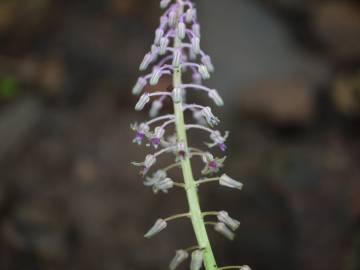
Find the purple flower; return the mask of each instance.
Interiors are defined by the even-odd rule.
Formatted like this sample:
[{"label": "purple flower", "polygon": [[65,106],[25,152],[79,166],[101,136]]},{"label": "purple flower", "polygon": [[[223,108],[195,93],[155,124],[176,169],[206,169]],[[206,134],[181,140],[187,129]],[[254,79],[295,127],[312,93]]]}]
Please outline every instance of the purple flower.
[{"label": "purple flower", "polygon": [[165,133],[165,130],[161,127],[156,127],[153,134],[152,133],[149,139],[150,145],[154,147],[154,148],[158,148],[161,143],[161,140]]},{"label": "purple flower", "polygon": [[202,158],[202,159],[205,164],[205,166],[203,170],[202,169],[202,174],[204,175],[216,173],[224,166],[223,164],[226,158],[227,157],[220,158],[222,159],[216,158],[215,159],[211,153],[205,153]]},{"label": "purple flower", "polygon": [[142,142],[146,135],[149,131],[149,127],[146,123],[142,123],[139,125],[136,123],[131,126],[131,127],[135,132],[135,136],[133,140],[133,143],[135,143],[139,145],[141,145]]}]

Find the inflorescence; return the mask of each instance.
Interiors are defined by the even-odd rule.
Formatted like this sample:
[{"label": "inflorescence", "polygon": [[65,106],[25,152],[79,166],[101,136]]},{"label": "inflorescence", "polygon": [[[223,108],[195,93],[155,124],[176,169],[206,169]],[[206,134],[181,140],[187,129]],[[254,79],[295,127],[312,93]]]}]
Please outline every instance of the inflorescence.
[{"label": "inflorescence", "polygon": [[[146,140],[146,146],[154,148],[155,152],[146,156],[144,162],[133,162],[133,165],[141,167],[141,175],[145,177],[144,185],[151,187],[154,193],[162,192],[167,193],[174,187],[183,188],[186,192],[190,209],[188,213],[179,214],[166,218],[159,218],[144,236],[150,238],[167,228],[169,222],[179,218],[189,218],[192,223],[197,240],[197,244],[189,248],[177,250],[173,259],[170,263],[169,269],[173,270],[186,260],[191,258],[190,270],[198,270],[204,265],[207,270],[214,269],[233,269],[250,270],[248,266],[235,266],[217,267],[208,238],[205,225],[213,226],[214,230],[230,240],[234,240],[234,231],[239,227],[240,222],[230,217],[226,211],[201,212],[197,192],[199,185],[211,182],[218,182],[221,186],[241,190],[243,184],[225,174],[217,175],[222,168],[226,157],[218,158],[209,152],[188,146],[187,139],[187,131],[194,129],[205,131],[209,136],[210,142],[204,143],[210,148],[217,147],[221,152],[225,152],[227,148],[226,143],[228,132],[223,133],[213,128],[221,122],[212,112],[211,107],[197,104],[186,104],[187,91],[194,90],[205,92],[215,105],[223,106],[224,102],[217,90],[209,88],[203,85],[203,81],[209,79],[214,69],[211,59],[200,47],[200,26],[197,19],[197,12],[191,0],[160,0],[160,7],[166,10],[160,19],[160,24],[155,33],[154,43],[151,47],[150,52],[146,54],[139,67],[140,71],[146,71],[152,66],[152,72],[139,78],[132,91],[134,95],[141,95],[135,107],[137,111],[143,110],[147,104],[151,103],[149,115],[151,120],[139,124],[135,123],[130,127],[136,132],[133,142],[140,145]],[[171,89],[167,89],[155,92],[144,92],[145,87],[149,85],[156,86],[163,76],[172,76],[173,82]],[[166,167],[155,171],[152,176],[148,176],[148,172],[156,164],[158,157],[165,154],[174,156],[174,162]],[[201,172],[204,177],[197,180],[193,178],[190,160],[199,156],[205,166]],[[174,113],[158,116],[167,98],[171,99],[174,107]],[[184,176],[184,181],[174,181],[169,175],[169,171],[180,167]],[[196,123],[187,124],[184,120],[185,111],[190,111]],[[182,82],[183,75],[191,74],[191,81],[186,84]],[[175,134],[168,134],[171,126],[175,127]],[[215,216],[215,221],[203,221],[208,217]]]}]

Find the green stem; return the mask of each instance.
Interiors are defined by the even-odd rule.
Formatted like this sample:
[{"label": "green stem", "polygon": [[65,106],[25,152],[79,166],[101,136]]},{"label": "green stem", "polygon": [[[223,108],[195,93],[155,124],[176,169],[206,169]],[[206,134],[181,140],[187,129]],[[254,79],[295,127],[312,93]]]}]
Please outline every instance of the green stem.
[{"label": "green stem", "polygon": [[[204,250],[204,263],[206,270],[217,270],[218,268],[213,254],[203,218],[198,198],[197,187],[193,175],[189,156],[187,156],[181,160],[181,165],[185,186],[189,209],[190,216],[192,224],[198,244],[198,246]],[[180,103],[174,103],[174,108],[176,129],[179,142],[184,142],[187,148],[187,136],[185,126],[183,108],[181,101]],[[182,84],[182,77],[181,68],[174,69],[173,78],[173,84],[174,88]],[[175,48],[179,48],[181,45],[181,40],[176,37],[174,44]]]}]

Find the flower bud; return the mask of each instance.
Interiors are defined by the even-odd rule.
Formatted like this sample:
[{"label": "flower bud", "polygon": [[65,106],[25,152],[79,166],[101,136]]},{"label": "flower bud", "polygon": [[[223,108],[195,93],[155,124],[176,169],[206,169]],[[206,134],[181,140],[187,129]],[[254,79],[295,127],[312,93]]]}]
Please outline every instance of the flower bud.
[{"label": "flower bud", "polygon": [[228,228],[227,227],[224,223],[220,222],[218,222],[214,227],[215,230],[230,240],[233,240],[235,236],[233,232]]},{"label": "flower bud", "polygon": [[160,17],[160,23],[161,27],[164,27],[168,22],[168,17],[165,15],[164,15]]},{"label": "flower bud", "polygon": [[219,178],[219,184],[227,187],[241,190],[243,186],[243,184],[229,177],[228,175],[224,174]]},{"label": "flower bud", "polygon": [[153,61],[153,57],[152,53],[147,53],[144,57],[144,58],[139,67],[139,70],[142,71],[146,70],[151,62]]},{"label": "flower bud", "polygon": [[175,68],[179,67],[181,63],[182,54],[180,49],[177,49],[174,51],[173,58],[172,66]]},{"label": "flower bud", "polygon": [[210,91],[209,92],[208,94],[209,96],[214,102],[217,106],[223,106],[224,104],[223,100],[219,94],[218,94],[217,90],[214,89]]},{"label": "flower bud", "polygon": [[183,39],[185,38],[186,31],[186,27],[184,23],[183,22],[179,22],[179,23],[176,29],[176,34],[178,38],[182,40]]},{"label": "flower bud", "polygon": [[196,17],[196,9],[192,8],[189,8],[186,12],[186,14],[185,19],[186,23],[191,23]]},{"label": "flower bud", "polygon": [[154,85],[158,84],[160,78],[162,74],[162,70],[160,68],[156,67],[155,66],[151,75],[150,81],[150,85]]},{"label": "flower bud", "polygon": [[211,60],[210,56],[206,55],[204,55],[201,60],[202,62],[207,68],[210,72],[214,72],[214,67]]},{"label": "flower bud", "polygon": [[153,226],[144,236],[144,237],[149,239],[150,238],[157,234],[163,230],[167,227],[167,223],[166,221],[162,219],[158,219]]},{"label": "flower bud", "polygon": [[182,94],[183,90],[181,88],[177,87],[173,89],[172,94],[172,98],[174,103],[180,103],[182,100]]},{"label": "flower bud", "polygon": [[200,48],[200,38],[198,37],[194,37],[191,39],[192,49],[195,54],[199,54],[201,49]]},{"label": "flower bud", "polygon": [[144,107],[150,100],[150,98],[149,93],[144,93],[140,98],[136,105],[135,106],[135,110],[140,111],[144,108]]},{"label": "flower bud", "polygon": [[152,118],[156,117],[159,113],[160,110],[162,109],[163,105],[162,101],[158,100],[155,100],[152,104],[151,108],[149,112],[149,116]]},{"label": "flower bud", "polygon": [[155,35],[154,44],[159,45],[160,41],[160,40],[163,36],[164,34],[164,30],[160,28],[158,28],[155,33]]},{"label": "flower bud", "polygon": [[147,80],[142,77],[141,77],[139,78],[138,78],[137,82],[133,88],[132,91],[133,94],[136,95],[140,94],[143,89],[146,85],[147,84]]},{"label": "flower bud", "polygon": [[169,44],[169,39],[165,37],[163,37],[160,39],[159,54],[160,55],[164,55],[166,52],[166,50]]},{"label": "flower bud", "polygon": [[230,217],[226,211],[220,211],[217,216],[218,220],[223,223],[227,225],[230,229],[234,231],[240,226],[240,222],[239,221],[234,219]]},{"label": "flower bud", "polygon": [[160,3],[160,8],[164,9],[165,8],[168,6],[171,1],[172,0],[161,0]]},{"label": "flower bud", "polygon": [[190,270],[198,270],[202,267],[203,261],[203,251],[201,250],[196,250],[192,252],[191,259]]},{"label": "flower bud", "polygon": [[151,168],[156,162],[156,157],[153,155],[150,154],[145,157],[144,166],[146,168]]},{"label": "flower bud", "polygon": [[198,71],[200,74],[202,78],[203,79],[205,80],[210,78],[210,75],[205,65],[200,65],[198,69]]},{"label": "flower bud", "polygon": [[175,254],[175,256],[172,260],[169,266],[169,269],[171,270],[175,270],[180,264],[186,260],[189,256],[188,252],[184,250],[177,250]]},{"label": "flower bud", "polygon": [[197,23],[195,23],[194,25],[193,23],[192,30],[195,36],[199,37],[200,39],[201,35],[200,30],[200,25]]},{"label": "flower bud", "polygon": [[175,11],[171,11],[169,14],[168,19],[169,17],[168,22],[168,23],[170,27],[174,27],[177,21],[177,13]]},{"label": "flower bud", "polygon": [[201,75],[197,72],[195,72],[194,74],[193,72],[192,78],[194,83],[197,84],[202,84],[202,79]]}]

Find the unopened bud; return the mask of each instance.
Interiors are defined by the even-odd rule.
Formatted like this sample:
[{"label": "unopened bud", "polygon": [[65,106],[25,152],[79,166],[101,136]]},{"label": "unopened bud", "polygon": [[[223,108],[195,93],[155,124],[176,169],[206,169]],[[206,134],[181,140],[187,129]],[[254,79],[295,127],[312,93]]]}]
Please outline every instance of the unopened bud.
[{"label": "unopened bud", "polygon": [[186,13],[185,19],[186,23],[191,23],[196,17],[196,9],[192,8],[189,8]]},{"label": "unopened bud", "polygon": [[155,35],[154,44],[158,45],[160,43],[160,39],[162,38],[164,34],[164,30],[160,28],[158,28],[155,33]]},{"label": "unopened bud", "polygon": [[235,236],[233,232],[223,223],[222,222],[218,222],[214,227],[215,230],[230,240],[233,240]]},{"label": "unopened bud", "polygon": [[146,85],[147,84],[147,80],[145,78],[141,77],[139,78],[138,78],[137,82],[133,88],[132,91],[133,94],[136,95],[140,94],[143,89]]},{"label": "unopened bud", "polygon": [[151,75],[150,81],[150,85],[154,85],[158,84],[160,78],[162,74],[162,70],[160,68],[156,67],[155,66]]},{"label": "unopened bud", "polygon": [[227,187],[241,190],[243,188],[243,184],[229,177],[228,175],[224,174],[219,178],[219,184]]},{"label": "unopened bud", "polygon": [[227,225],[230,229],[234,231],[240,226],[240,222],[238,220],[231,218],[227,212],[225,211],[220,211],[217,216],[218,220],[223,223]]},{"label": "unopened bud", "polygon": [[147,53],[144,57],[144,58],[140,65],[139,70],[142,71],[146,70],[151,62],[153,61],[153,58],[152,53]]},{"label": "unopened bud", "polygon": [[175,25],[177,21],[177,13],[174,11],[172,11],[170,12],[168,18],[169,16],[168,23],[170,27],[176,26]]},{"label": "unopened bud", "polygon": [[200,74],[202,78],[203,79],[205,80],[210,78],[210,76],[209,72],[206,67],[205,65],[200,65],[198,69],[198,71]]},{"label": "unopened bud", "polygon": [[169,44],[169,39],[165,37],[163,37],[160,39],[159,54],[160,55],[164,55],[166,52],[166,50]]},{"label": "unopened bud", "polygon": [[175,254],[175,256],[172,260],[169,266],[169,269],[171,270],[175,270],[180,264],[186,260],[189,256],[188,252],[184,250],[177,250]]},{"label": "unopened bud", "polygon": [[161,0],[160,3],[160,8],[164,9],[165,8],[168,6],[171,1],[172,0]]},{"label": "unopened bud", "polygon": [[186,30],[186,28],[185,23],[181,22],[179,22],[179,23],[176,30],[176,35],[177,35],[180,40],[181,38],[181,40],[185,38]]},{"label": "unopened bud", "polygon": [[144,237],[149,239],[150,238],[157,234],[163,230],[167,227],[167,223],[166,221],[162,219],[158,219],[153,226],[144,236]]},{"label": "unopened bud", "polygon": [[176,103],[180,103],[182,100],[182,94],[183,90],[181,88],[177,87],[173,89],[172,94],[172,98],[175,104]]},{"label": "unopened bud", "polygon": [[218,94],[217,90],[213,89],[214,90],[210,90],[208,94],[209,96],[214,102],[217,106],[223,106],[224,104],[223,100],[219,94]]},{"label": "unopened bud", "polygon": [[173,59],[172,66],[175,68],[179,67],[181,63],[182,54],[180,49],[176,49],[173,54]]},{"label": "unopened bud", "polygon": [[135,110],[140,111],[141,111],[150,100],[150,98],[149,93],[144,93],[140,98],[136,105],[135,106]]},{"label": "unopened bud", "polygon": [[200,38],[198,37],[194,37],[191,39],[192,49],[195,54],[199,54],[201,49],[200,48]]}]

